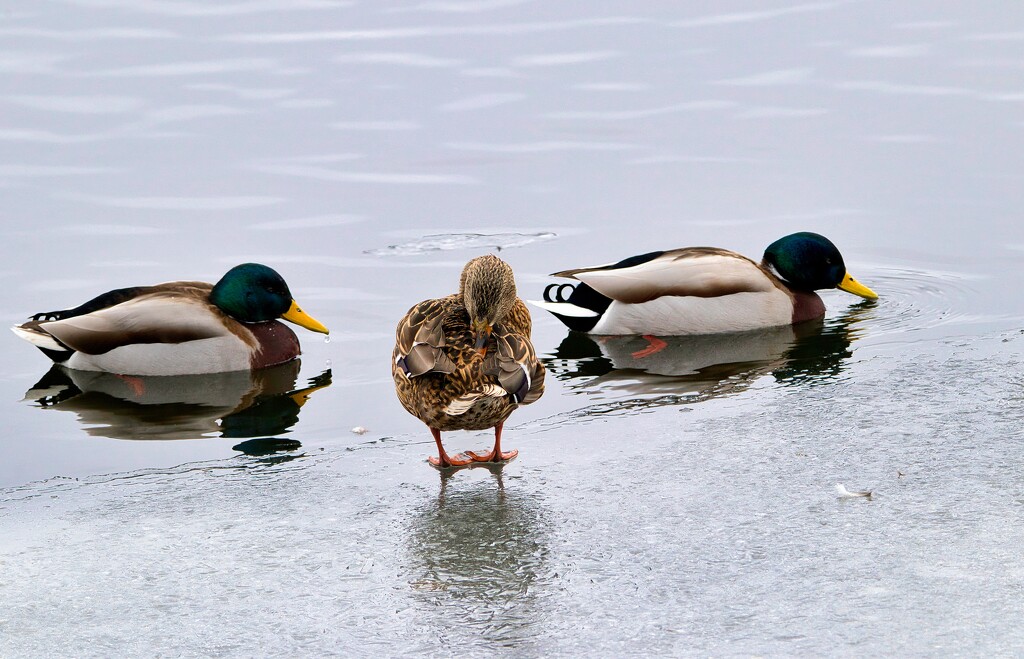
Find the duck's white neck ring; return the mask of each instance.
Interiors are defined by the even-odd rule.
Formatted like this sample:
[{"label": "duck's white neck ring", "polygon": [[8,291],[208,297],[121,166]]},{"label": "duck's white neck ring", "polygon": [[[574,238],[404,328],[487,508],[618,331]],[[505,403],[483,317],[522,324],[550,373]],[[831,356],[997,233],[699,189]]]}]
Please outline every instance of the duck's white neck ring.
[{"label": "duck's white neck ring", "polygon": [[765,261],[764,265],[769,272],[781,281],[788,286],[790,286],[790,282],[788,282],[784,276],[782,276],[775,266],[775,265],[769,262]]}]

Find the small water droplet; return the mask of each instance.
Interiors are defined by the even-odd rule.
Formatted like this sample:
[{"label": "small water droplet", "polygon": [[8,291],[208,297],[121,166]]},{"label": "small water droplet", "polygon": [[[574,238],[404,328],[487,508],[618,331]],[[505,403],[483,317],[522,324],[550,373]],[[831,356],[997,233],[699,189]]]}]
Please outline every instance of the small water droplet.
[{"label": "small water droplet", "polygon": [[325,344],[329,344],[331,342],[331,338],[330,335],[326,335],[324,341]]},{"label": "small water droplet", "polygon": [[331,368],[332,364],[331,359],[330,361],[329,359],[325,361],[325,368]]}]

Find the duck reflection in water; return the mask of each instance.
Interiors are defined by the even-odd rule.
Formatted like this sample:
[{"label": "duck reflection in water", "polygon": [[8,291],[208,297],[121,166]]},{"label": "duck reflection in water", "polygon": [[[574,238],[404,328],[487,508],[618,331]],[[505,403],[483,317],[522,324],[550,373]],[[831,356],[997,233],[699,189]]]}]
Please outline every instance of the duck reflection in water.
[{"label": "duck reflection in water", "polygon": [[258,370],[175,376],[122,376],[101,372],[75,370],[56,365],[26,394],[25,399],[47,410],[75,412],[89,435],[121,439],[144,440],[148,439],[171,440],[220,436],[231,438],[267,437],[286,432],[297,422],[299,411],[313,392],[331,385],[331,371],[327,370],[309,381],[305,388],[295,388],[301,363],[296,360],[281,365]]},{"label": "duck reflection in water", "polygon": [[636,336],[592,336],[572,331],[552,354],[542,360],[555,378],[568,381],[579,380],[571,388],[591,393],[595,390],[645,395],[683,395],[675,403],[693,402],[740,392],[763,375],[772,374],[778,382],[787,385],[801,385],[832,380],[840,374],[851,354],[851,345],[861,333],[860,324],[875,308],[876,302],[866,300],[850,307],[840,317],[741,333],[670,337]]},{"label": "duck reflection in water", "polygon": [[505,486],[502,463],[452,472],[442,472],[440,493],[413,510],[407,532],[408,582],[423,604],[442,645],[471,651],[475,648],[493,650],[495,643],[508,644],[521,652],[545,634],[545,615],[535,593],[539,582],[553,576],[549,565],[548,530],[554,527],[539,499],[516,488]]}]

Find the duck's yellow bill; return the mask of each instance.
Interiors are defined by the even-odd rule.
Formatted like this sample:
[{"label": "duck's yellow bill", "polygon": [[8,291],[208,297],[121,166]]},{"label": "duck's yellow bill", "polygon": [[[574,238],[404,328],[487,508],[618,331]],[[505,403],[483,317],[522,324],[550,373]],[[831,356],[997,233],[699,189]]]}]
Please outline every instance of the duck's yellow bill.
[{"label": "duck's yellow bill", "polygon": [[281,318],[288,321],[315,332],[329,334],[329,330],[321,323],[307,314],[298,306],[297,302],[293,300],[289,309]]},{"label": "duck's yellow bill", "polygon": [[836,287],[839,289],[861,297],[866,299],[873,300],[878,299],[878,295],[869,288],[858,282],[847,272],[842,282]]}]

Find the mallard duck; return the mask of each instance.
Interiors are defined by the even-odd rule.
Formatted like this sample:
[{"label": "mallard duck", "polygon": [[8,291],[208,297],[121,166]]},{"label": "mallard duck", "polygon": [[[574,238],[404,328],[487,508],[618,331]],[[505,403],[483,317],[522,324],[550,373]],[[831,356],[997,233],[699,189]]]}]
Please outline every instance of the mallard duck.
[{"label": "mallard duck", "polygon": [[277,272],[265,265],[248,263],[233,267],[215,285],[191,280],[112,290],[72,309],[35,314],[28,322],[11,328],[17,335],[35,345],[51,359],[70,368],[130,375],[186,375],[255,369],[291,361],[301,353],[296,334],[275,319],[284,319],[316,332],[327,334],[329,329],[303,311],[293,299],[285,281]]},{"label": "mallard duck", "polygon": [[687,335],[735,332],[792,324],[824,316],[825,306],[815,290],[836,288],[873,301],[878,295],[854,279],[847,271],[841,254],[831,241],[816,233],[802,232],[785,236],[768,246],[760,263],[735,252],[719,248],[695,247],[653,252],[624,259],[615,264],[559,271],[551,276],[577,279],[580,284],[551,284],[544,290],[544,300],[530,302],[555,314],[569,329],[603,335]]},{"label": "mallard duck", "polygon": [[[468,465],[477,462],[503,462],[516,457],[518,450],[501,451],[502,424],[516,408],[539,399],[543,393],[545,369],[536,356],[530,338],[532,323],[528,308],[517,296],[512,267],[495,256],[487,255],[469,261],[462,272],[459,292],[439,299],[428,299],[413,306],[398,324],[392,363],[392,372],[398,397],[403,407],[430,427],[439,455],[428,460],[439,468]],[[445,452],[441,438],[441,431],[492,429],[496,432],[493,449],[487,453],[468,452],[451,456]]]}]

